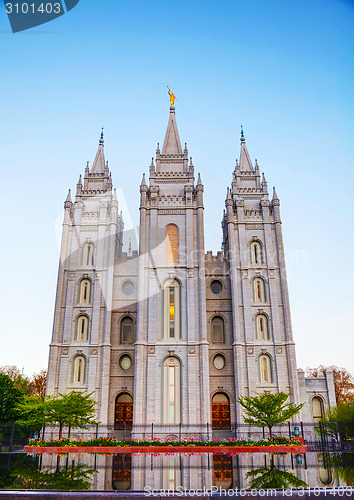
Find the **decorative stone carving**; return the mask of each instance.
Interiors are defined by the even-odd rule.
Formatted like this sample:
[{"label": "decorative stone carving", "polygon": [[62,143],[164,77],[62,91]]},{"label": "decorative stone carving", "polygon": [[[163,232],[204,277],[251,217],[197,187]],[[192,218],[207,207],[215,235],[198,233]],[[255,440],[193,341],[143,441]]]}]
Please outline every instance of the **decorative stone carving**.
[{"label": "decorative stone carving", "polygon": [[91,347],[90,352],[90,354],[94,356],[97,355],[98,350],[97,349],[96,347]]},{"label": "decorative stone carving", "polygon": [[278,354],[282,354],[282,347],[280,346],[276,348],[276,353]]},{"label": "decorative stone carving", "polygon": [[64,347],[63,349],[62,347],[62,355],[68,355],[69,350],[68,347]]},{"label": "decorative stone carving", "polygon": [[195,347],[189,347],[189,352],[188,350],[189,354],[195,354],[196,350],[195,352]]},{"label": "decorative stone carving", "polygon": [[247,354],[249,355],[253,355],[254,353],[254,349],[253,347],[249,347],[247,350]]},{"label": "decorative stone carving", "polygon": [[152,346],[148,348],[148,352],[151,356],[152,355],[155,353],[155,347]]}]

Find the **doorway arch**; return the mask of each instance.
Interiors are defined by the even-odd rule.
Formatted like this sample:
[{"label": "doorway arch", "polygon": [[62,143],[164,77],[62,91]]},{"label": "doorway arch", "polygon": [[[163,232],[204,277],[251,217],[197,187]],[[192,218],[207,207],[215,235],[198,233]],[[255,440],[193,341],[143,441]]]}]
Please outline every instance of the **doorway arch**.
[{"label": "doorway arch", "polygon": [[115,421],[114,428],[120,430],[125,429],[130,430],[132,429],[133,413],[133,399],[131,395],[127,393],[121,393],[117,395],[115,402]]},{"label": "doorway arch", "polygon": [[218,392],[213,395],[212,401],[212,429],[230,429],[231,424],[230,419],[230,402],[229,398],[226,393],[222,392]]}]

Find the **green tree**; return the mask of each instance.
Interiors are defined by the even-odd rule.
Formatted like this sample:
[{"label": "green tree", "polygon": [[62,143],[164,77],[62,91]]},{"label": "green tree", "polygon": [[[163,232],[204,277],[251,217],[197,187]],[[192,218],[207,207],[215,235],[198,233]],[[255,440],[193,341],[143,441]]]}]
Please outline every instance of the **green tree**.
[{"label": "green tree", "polygon": [[26,400],[18,405],[18,409],[20,413],[19,423],[35,425],[41,424],[54,423],[59,425],[59,439],[62,439],[63,427],[85,428],[90,424],[97,424],[95,417],[97,402],[91,398],[92,393],[87,395],[80,392],[71,391],[69,394],[61,394],[57,397],[53,396],[47,396],[44,401],[38,396],[27,397]]},{"label": "green tree", "polygon": [[250,471],[246,473],[246,478],[252,478],[250,482],[250,488],[255,489],[287,488],[292,487],[298,488],[301,487],[308,487],[307,483],[300,479],[294,474],[286,470],[280,470],[276,468],[273,464],[271,467],[261,467]]},{"label": "green tree", "polygon": [[331,408],[327,410],[324,416],[321,420],[324,425],[322,429],[324,434],[329,435],[336,438],[339,433],[342,439],[347,440],[354,440],[354,401],[349,400],[345,402],[342,402],[336,406]]},{"label": "green tree", "polygon": [[21,390],[15,387],[13,382],[10,377],[0,372],[0,423],[12,423],[18,418],[18,412],[17,405],[25,398]]},{"label": "green tree", "polygon": [[96,470],[86,470],[82,464],[65,469],[58,470],[54,472],[45,470],[41,470],[36,467],[23,468],[15,470],[11,473],[13,482],[10,488],[19,489],[30,489],[53,490],[57,490],[61,491],[66,490],[86,490],[90,489],[91,483],[91,478],[95,471]]},{"label": "green tree", "polygon": [[296,406],[292,403],[286,401],[290,395],[283,392],[276,394],[263,392],[265,393],[256,393],[256,395],[252,397],[239,397],[238,401],[245,410],[244,421],[252,425],[263,428],[268,426],[270,438],[272,438],[272,427],[277,424],[285,423],[298,413],[305,403]]}]

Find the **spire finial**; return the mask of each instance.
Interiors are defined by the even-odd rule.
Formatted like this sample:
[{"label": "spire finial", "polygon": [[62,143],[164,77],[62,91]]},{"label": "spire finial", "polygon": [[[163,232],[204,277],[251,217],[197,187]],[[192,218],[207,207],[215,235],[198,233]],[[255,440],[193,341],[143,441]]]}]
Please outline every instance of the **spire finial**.
[{"label": "spire finial", "polygon": [[103,145],[104,143],[104,129],[102,126],[101,132],[100,139],[99,143]]},{"label": "spire finial", "polygon": [[245,141],[244,133],[242,124],[241,127],[241,143],[244,143]]},{"label": "spire finial", "polygon": [[171,107],[170,110],[173,107],[174,110],[174,104],[175,100],[177,100],[176,96],[175,95],[170,89],[167,85],[168,90],[168,94],[170,98],[170,103]]}]

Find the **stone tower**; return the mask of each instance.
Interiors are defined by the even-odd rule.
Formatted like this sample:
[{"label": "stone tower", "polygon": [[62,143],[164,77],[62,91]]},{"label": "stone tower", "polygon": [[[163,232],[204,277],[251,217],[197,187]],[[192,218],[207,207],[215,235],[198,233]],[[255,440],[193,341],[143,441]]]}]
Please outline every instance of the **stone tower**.
[{"label": "stone tower", "polygon": [[141,196],[140,209],[140,238],[138,280],[138,299],[135,353],[134,424],[138,427],[152,423],[174,426],[181,423],[186,431],[191,430],[194,425],[205,425],[210,422],[208,345],[206,327],[206,307],[205,296],[203,187],[200,177],[195,181],[192,159],[188,159],[187,145],[182,151],[175,115],[175,107],[171,105],[169,120],[162,150],[157,145],[155,166],[153,159],[150,168],[149,187],[144,176],[140,189]]},{"label": "stone tower", "polygon": [[95,398],[100,404],[98,408],[98,420],[107,421],[111,348],[110,343],[114,260],[120,256],[122,245],[123,221],[118,212],[118,201],[112,187],[111,173],[104,157],[104,141],[102,132],[96,156],[91,170],[87,162],[83,184],[80,174],[74,204],[71,199],[70,190],[64,205],[65,211],[63,226],[53,330],[49,359],[47,394],[54,394],[85,389],[88,393],[94,392]]},{"label": "stone tower", "polygon": [[[272,200],[270,202],[265,175],[261,177],[257,160],[253,168],[247,148],[243,131],[241,128],[241,153],[233,174],[231,189],[227,188],[226,207],[222,223],[224,243],[224,254],[229,263],[231,292],[233,335],[233,358],[235,373],[235,388],[236,396],[249,395],[258,391],[269,390],[273,392],[283,391],[291,394],[292,402],[299,403],[299,395],[295,349],[292,332],[288,291],[279,205],[279,201],[274,188]],[[241,421],[240,406],[236,405],[236,420]]]}]

